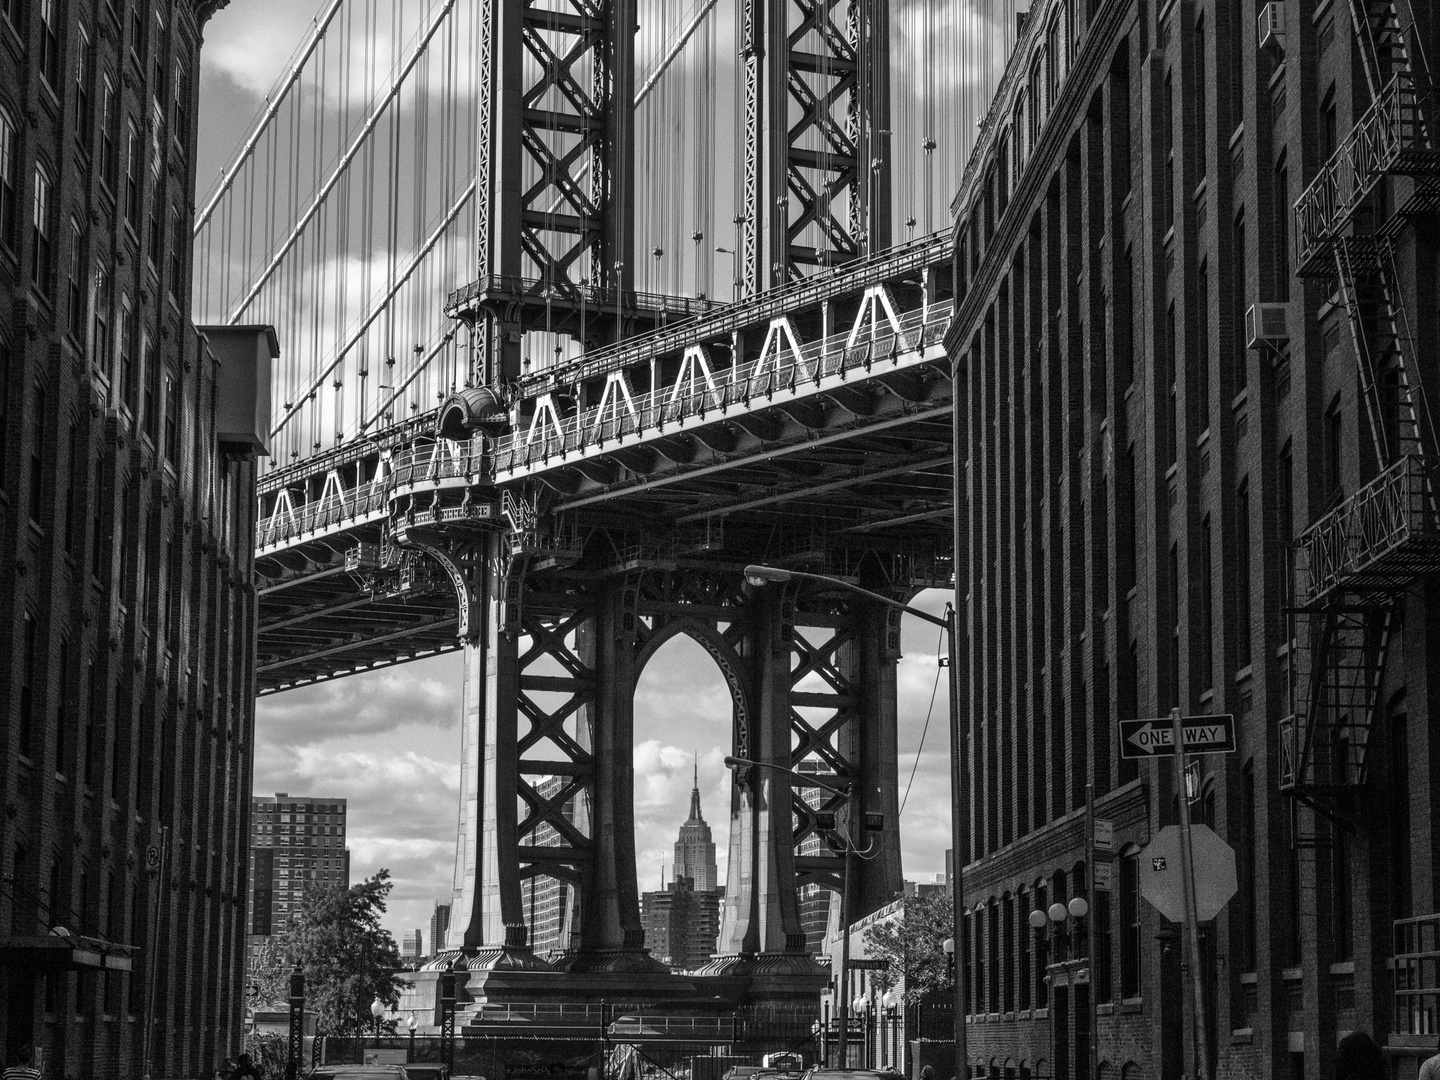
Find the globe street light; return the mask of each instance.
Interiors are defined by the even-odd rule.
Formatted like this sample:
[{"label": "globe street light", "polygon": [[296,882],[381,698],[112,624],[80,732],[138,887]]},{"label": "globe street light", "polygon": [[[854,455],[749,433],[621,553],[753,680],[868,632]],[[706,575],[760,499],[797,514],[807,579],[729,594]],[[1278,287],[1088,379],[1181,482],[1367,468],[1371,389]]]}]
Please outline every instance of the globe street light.
[{"label": "globe street light", "polygon": [[380,1018],[385,1013],[386,1009],[385,1003],[376,995],[370,1006],[370,1011],[373,1018],[374,1026],[374,1033],[377,1038],[380,1033]]},{"label": "globe street light", "polygon": [[[838,578],[806,572],[757,564],[745,566],[744,575],[747,582],[756,587],[796,580],[807,580],[843,588],[942,628],[948,641],[951,798],[952,808],[952,949],[963,933],[963,845],[968,846],[969,817],[968,804],[961,796],[962,781],[960,768],[959,689],[960,671],[958,659],[956,607],[953,602],[947,604],[944,616],[940,617]],[[956,1076],[964,1069],[968,1076],[968,1049],[964,1007],[967,973],[957,954],[955,966],[953,1035],[956,1051]],[[848,925],[843,940],[848,944]],[[843,993],[840,1006],[844,1008]]]}]

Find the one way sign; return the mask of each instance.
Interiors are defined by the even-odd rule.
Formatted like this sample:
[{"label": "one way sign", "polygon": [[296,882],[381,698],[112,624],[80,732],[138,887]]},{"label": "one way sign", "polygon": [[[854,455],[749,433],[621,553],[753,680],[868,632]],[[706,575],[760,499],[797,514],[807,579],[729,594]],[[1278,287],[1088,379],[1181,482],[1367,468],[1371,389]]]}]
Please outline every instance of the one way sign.
[{"label": "one way sign", "polygon": [[[1182,718],[1184,749],[1188,753],[1230,753],[1236,750],[1234,717],[1230,713]],[[1121,756],[1127,759],[1144,759],[1172,750],[1172,721],[1168,718],[1120,720]]]}]

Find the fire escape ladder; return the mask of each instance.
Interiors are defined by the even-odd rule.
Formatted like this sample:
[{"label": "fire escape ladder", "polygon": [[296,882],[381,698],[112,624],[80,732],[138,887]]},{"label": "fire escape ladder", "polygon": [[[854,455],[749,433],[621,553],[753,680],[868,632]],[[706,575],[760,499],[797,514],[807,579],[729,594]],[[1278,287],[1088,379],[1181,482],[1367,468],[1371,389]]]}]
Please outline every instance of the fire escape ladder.
[{"label": "fire escape ladder", "polygon": [[[1418,355],[1415,340],[1405,307],[1400,299],[1399,287],[1400,277],[1394,254],[1394,245],[1387,240],[1381,250],[1380,274],[1384,291],[1389,331],[1394,346],[1393,363],[1395,425],[1401,454],[1416,455],[1428,472],[1440,462],[1440,446],[1436,440],[1436,429],[1418,369],[1413,369],[1409,359]],[[1432,484],[1430,494],[1432,512],[1435,508]]]},{"label": "fire escape ladder", "polygon": [[1361,42],[1366,76],[1372,101],[1378,98],[1382,89],[1394,75],[1411,72],[1410,53],[1405,32],[1401,24],[1395,0],[1350,0],[1352,19]]},{"label": "fire escape ladder", "polygon": [[1335,808],[1329,805],[1336,797],[1365,784],[1369,738],[1385,661],[1396,620],[1395,602],[1377,598],[1375,603],[1355,606],[1336,604],[1302,614],[1295,638],[1299,698],[1296,713],[1282,725],[1282,787],[1330,817]]},{"label": "fire escape ladder", "polygon": [[1334,247],[1338,286],[1342,302],[1347,314],[1359,372],[1361,391],[1369,422],[1376,459],[1382,469],[1388,467],[1400,453],[1400,447],[1390,445],[1392,432],[1387,431],[1379,377],[1399,347],[1394,317],[1395,301],[1381,268],[1388,261],[1380,252],[1390,246],[1382,236],[1337,238]]}]

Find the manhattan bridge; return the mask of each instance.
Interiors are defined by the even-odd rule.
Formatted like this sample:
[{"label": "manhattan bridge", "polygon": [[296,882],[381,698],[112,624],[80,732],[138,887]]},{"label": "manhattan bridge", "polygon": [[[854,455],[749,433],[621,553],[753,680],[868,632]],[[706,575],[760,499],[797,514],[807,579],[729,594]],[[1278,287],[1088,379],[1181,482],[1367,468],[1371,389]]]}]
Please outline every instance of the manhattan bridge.
[{"label": "manhattan bridge", "polygon": [[[839,887],[843,857],[806,837],[864,834],[881,853],[851,870],[852,919],[901,891],[896,770],[897,611],[822,582],[755,587],[742,568],[761,562],[838,578],[899,600],[952,584],[952,427],[962,406],[942,345],[952,312],[949,207],[1017,29],[1012,5],[995,0],[431,0],[424,4],[328,0],[195,220],[199,310],[210,322],[274,324],[283,343],[270,419],[271,460],[260,484],[258,689],[262,695],[455,649],[464,651],[461,800],[450,950],[491,998],[541,993],[561,977],[598,995],[661,967],[643,951],[633,833],[632,694],[643,667],[669,638],[687,634],[714,658],[732,693],[734,755],[773,767],[738,772],[730,810],[730,865],[719,950],[706,973],[812,992],[823,979],[800,930],[796,885]],[[522,906],[523,883],[545,876],[571,885],[570,949],[558,963],[531,953]],[[808,802],[786,771],[807,761],[834,775],[835,788]]]}]

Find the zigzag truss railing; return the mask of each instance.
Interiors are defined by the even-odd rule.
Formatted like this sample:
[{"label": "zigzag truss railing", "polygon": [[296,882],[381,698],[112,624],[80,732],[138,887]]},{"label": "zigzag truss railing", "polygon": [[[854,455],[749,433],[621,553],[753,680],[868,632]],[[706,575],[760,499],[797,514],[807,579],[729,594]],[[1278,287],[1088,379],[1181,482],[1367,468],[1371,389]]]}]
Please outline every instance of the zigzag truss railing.
[{"label": "zigzag truss railing", "polygon": [[770,398],[782,391],[803,392],[807,384],[818,386],[823,379],[858,371],[867,376],[912,361],[928,347],[941,342],[953,308],[948,301],[902,314],[893,328],[863,341],[842,334],[712,370],[701,346],[691,346],[681,373],[685,380],[644,393],[631,393],[623,371],[609,375],[606,396],[599,405],[565,416],[560,415],[550,394],[541,395],[527,431],[500,438],[496,450],[497,475],[520,471],[631,436],[661,435],[666,427],[711,413],[748,410],[758,397]]}]

